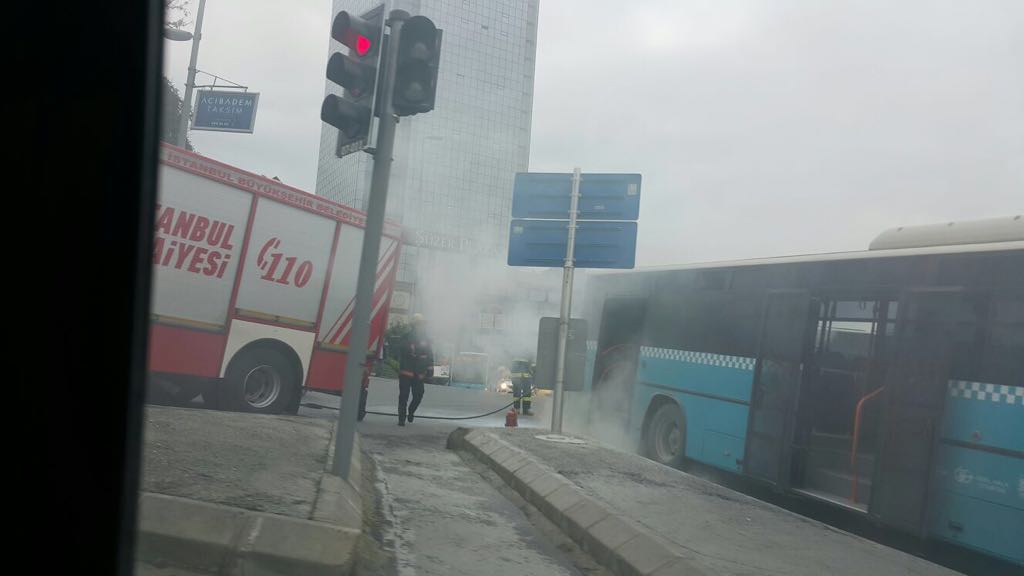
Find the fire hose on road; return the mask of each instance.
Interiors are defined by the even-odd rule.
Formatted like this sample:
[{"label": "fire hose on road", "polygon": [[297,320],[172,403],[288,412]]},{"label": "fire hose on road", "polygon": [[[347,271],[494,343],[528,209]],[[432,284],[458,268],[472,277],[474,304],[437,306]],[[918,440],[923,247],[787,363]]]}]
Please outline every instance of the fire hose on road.
[{"label": "fire hose on road", "polygon": [[[483,414],[471,416],[440,416],[416,415],[416,419],[452,420],[468,420],[480,418],[492,415],[505,410],[513,406],[514,401],[497,409]],[[315,403],[302,403],[301,405],[308,408],[333,410],[337,411],[339,407],[328,406]],[[389,413],[367,410],[366,414],[397,417],[398,413]]]}]

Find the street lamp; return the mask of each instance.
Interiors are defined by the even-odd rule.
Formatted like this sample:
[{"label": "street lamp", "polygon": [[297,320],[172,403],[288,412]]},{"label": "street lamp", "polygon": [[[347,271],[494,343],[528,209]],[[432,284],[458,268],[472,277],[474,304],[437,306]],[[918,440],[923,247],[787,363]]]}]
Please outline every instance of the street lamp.
[{"label": "street lamp", "polygon": [[164,28],[163,35],[166,39],[173,41],[187,41],[192,40],[193,34],[190,32],[182,30],[170,28]]},{"label": "street lamp", "polygon": [[173,41],[192,41],[192,47],[179,126],[177,137],[177,146],[186,147],[188,125],[191,112],[191,103],[197,69],[197,60],[206,0],[199,0],[194,34],[184,31],[164,28],[164,37]]}]

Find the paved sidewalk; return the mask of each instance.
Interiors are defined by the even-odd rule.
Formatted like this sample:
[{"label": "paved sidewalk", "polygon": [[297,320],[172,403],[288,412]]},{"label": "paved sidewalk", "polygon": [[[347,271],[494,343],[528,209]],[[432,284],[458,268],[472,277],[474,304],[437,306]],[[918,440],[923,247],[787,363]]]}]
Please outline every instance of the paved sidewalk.
[{"label": "paved sidewalk", "polygon": [[290,416],[266,416],[184,408],[147,407],[143,453],[143,471],[136,554],[143,572],[170,566],[224,574],[347,574],[352,568],[355,547],[362,525],[361,483],[362,469],[358,449],[353,462],[353,485],[328,472],[332,452],[333,422]]}]

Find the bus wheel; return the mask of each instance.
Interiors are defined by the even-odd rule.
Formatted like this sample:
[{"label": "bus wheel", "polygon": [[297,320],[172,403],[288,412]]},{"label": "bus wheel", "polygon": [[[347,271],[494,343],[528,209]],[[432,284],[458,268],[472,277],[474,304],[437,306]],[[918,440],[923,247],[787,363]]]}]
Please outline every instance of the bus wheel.
[{"label": "bus wheel", "polygon": [[227,372],[223,388],[223,405],[230,409],[249,412],[264,413],[281,413],[288,408],[297,392],[293,367],[286,357],[276,350],[269,348],[253,348],[242,352],[233,360]]},{"label": "bus wheel", "polygon": [[670,402],[659,407],[652,417],[648,425],[645,440],[646,451],[649,458],[659,463],[681,469],[684,460],[686,431],[683,417],[678,407]]}]

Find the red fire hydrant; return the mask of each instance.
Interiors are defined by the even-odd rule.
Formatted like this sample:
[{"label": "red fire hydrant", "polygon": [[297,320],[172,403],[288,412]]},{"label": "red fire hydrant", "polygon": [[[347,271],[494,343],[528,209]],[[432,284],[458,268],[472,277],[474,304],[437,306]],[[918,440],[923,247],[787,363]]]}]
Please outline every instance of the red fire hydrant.
[{"label": "red fire hydrant", "polygon": [[517,421],[518,417],[518,414],[514,407],[507,412],[506,416],[505,427],[517,427],[518,425]]}]

